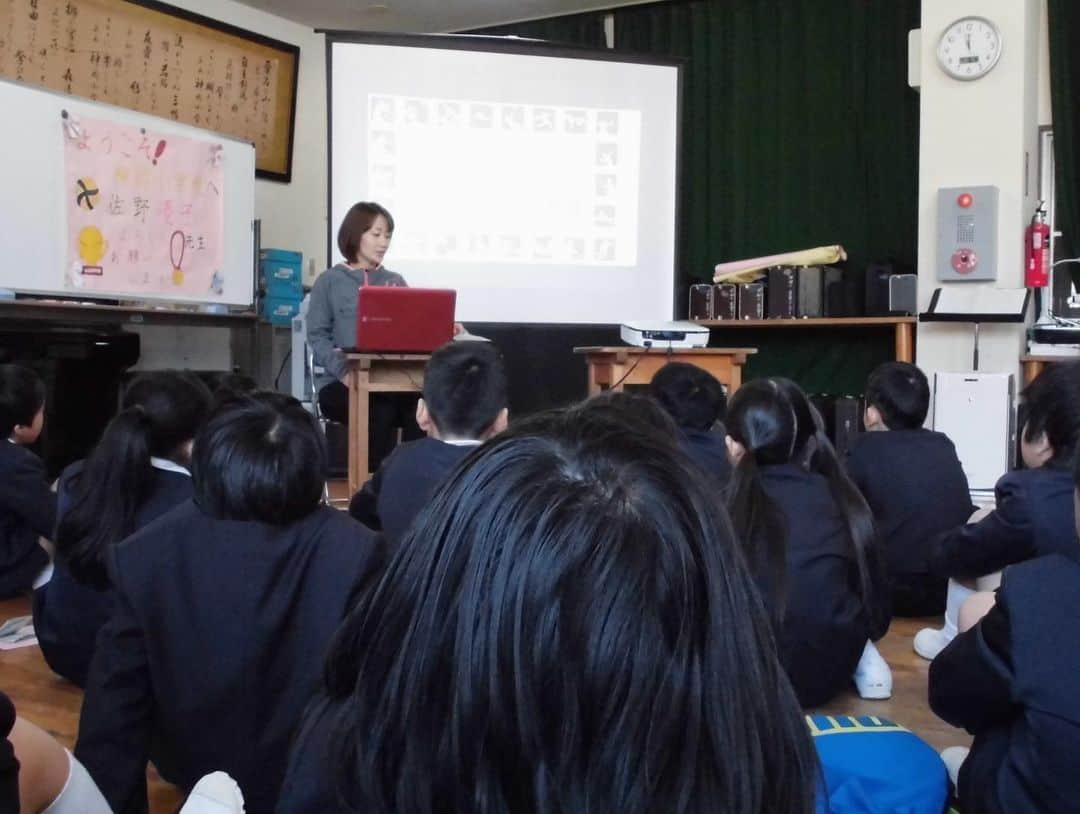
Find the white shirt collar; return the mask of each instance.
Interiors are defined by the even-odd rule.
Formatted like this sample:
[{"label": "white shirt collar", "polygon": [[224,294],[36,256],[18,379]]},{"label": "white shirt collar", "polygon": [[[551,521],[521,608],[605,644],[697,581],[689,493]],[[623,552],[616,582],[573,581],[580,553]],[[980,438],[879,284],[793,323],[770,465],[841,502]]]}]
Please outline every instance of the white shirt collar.
[{"label": "white shirt collar", "polygon": [[150,460],[152,467],[164,471],[176,472],[190,477],[190,473],[188,469],[168,459],[152,456]]},{"label": "white shirt collar", "polygon": [[467,447],[472,446],[480,446],[484,441],[473,439],[458,439],[450,440],[440,439],[444,443],[455,446]]}]

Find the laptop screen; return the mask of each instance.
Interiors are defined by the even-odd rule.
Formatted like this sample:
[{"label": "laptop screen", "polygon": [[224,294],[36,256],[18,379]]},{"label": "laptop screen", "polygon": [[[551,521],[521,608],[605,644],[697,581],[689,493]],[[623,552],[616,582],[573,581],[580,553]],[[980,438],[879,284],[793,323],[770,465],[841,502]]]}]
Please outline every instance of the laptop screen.
[{"label": "laptop screen", "polygon": [[453,337],[456,292],[452,290],[380,286],[366,286],[358,289],[358,301],[355,351],[428,353],[449,342]]}]

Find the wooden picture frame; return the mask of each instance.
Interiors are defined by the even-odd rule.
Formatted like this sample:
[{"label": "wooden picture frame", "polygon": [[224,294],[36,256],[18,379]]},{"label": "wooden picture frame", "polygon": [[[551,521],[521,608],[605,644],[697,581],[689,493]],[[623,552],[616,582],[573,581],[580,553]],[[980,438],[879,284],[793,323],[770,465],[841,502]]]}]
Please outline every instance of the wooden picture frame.
[{"label": "wooden picture frame", "polygon": [[182,122],[252,142],[256,149],[256,177],[291,182],[300,47],[154,0],[13,0],[0,6],[0,76]]}]

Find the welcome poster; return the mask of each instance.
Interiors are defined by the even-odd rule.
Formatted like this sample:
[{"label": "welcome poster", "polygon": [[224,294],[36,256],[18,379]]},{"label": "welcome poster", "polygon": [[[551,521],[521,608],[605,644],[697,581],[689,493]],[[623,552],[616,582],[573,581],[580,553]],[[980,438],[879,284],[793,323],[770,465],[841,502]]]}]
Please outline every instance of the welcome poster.
[{"label": "welcome poster", "polygon": [[76,120],[64,117],[67,233],[68,237],[66,287],[73,290],[110,292],[137,299],[143,296],[202,300],[223,295],[224,174],[222,145],[99,119]]}]

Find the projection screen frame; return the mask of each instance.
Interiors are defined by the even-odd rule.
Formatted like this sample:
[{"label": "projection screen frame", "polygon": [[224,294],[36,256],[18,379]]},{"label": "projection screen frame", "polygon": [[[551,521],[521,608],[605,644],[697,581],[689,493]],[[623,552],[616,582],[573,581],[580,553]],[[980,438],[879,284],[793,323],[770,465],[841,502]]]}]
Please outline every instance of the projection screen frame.
[{"label": "projection screen frame", "polygon": [[[333,265],[336,226],[331,223],[333,211],[333,45],[346,43],[514,54],[591,60],[672,67],[676,69],[675,118],[674,197],[672,303],[671,319],[676,319],[681,311],[685,312],[686,303],[680,301],[679,294],[686,284],[683,273],[682,202],[685,190],[684,165],[682,157],[685,78],[686,58],[592,48],[588,46],[517,37],[492,36],[479,34],[427,34],[316,29],[316,33],[324,34],[326,58],[327,156],[327,244],[326,269]],[[538,322],[534,325],[605,325],[614,323],[582,323]],[[485,324],[510,324],[497,320],[484,320]]]}]

